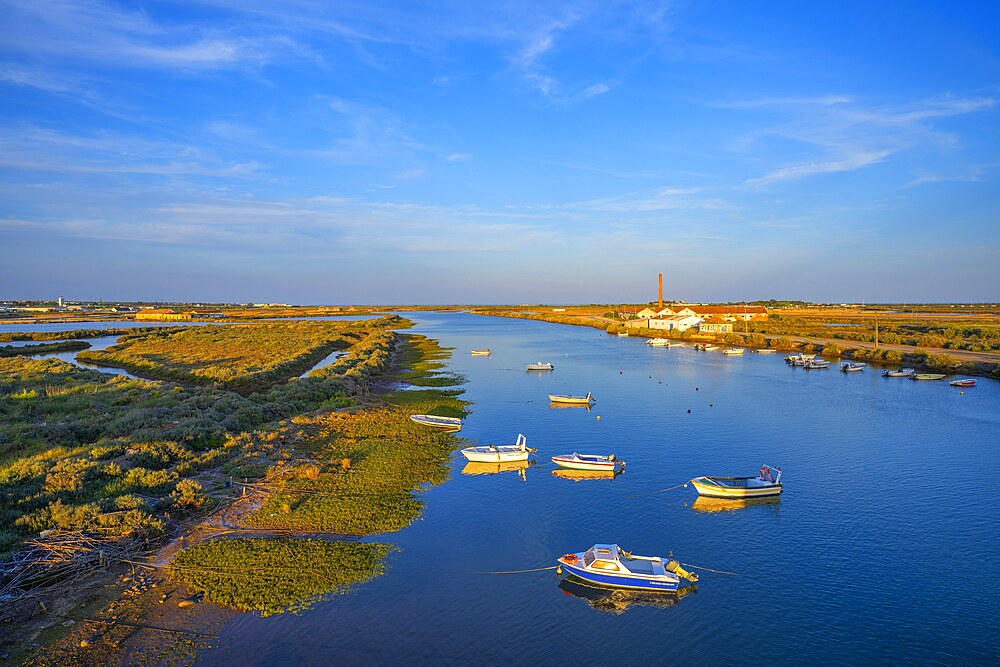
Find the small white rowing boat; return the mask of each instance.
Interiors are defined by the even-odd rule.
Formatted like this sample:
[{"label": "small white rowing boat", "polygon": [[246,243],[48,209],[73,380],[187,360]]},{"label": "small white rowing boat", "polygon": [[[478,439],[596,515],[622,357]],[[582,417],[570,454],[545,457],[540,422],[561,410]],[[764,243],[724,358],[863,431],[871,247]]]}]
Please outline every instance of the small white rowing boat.
[{"label": "small white rowing boat", "polygon": [[465,448],[460,451],[466,459],[473,462],[486,463],[501,463],[527,460],[530,452],[534,451],[526,447],[526,439],[523,434],[519,434],[515,445],[493,445]]},{"label": "small white rowing boat", "polygon": [[972,378],[967,378],[963,379],[959,379],[950,381],[949,385],[953,386],[964,387],[970,387],[975,386],[976,380]]},{"label": "small white rowing boat", "polygon": [[533,371],[550,371],[554,369],[554,365],[547,362],[540,362],[526,364],[526,370]]},{"label": "small white rowing boat", "polygon": [[589,391],[586,396],[562,395],[547,395],[552,403],[558,403],[588,405],[596,401],[596,400]]},{"label": "small white rowing boat", "polygon": [[607,456],[580,454],[574,452],[573,454],[561,455],[551,457],[551,460],[558,466],[569,470],[588,471],[613,471],[618,467],[625,468],[625,462],[617,459],[613,453]]},{"label": "small white rowing boat", "polygon": [[629,333],[627,332],[621,332],[616,334],[618,338],[619,337],[629,337]]},{"label": "small white rowing boat", "polygon": [[476,349],[471,351],[472,356],[491,356],[491,349]]},{"label": "small white rowing boat", "polygon": [[770,354],[775,353],[778,351],[775,349],[768,348],[764,348],[762,349],[757,349],[755,352],[758,354]]},{"label": "small white rowing boat", "polygon": [[730,348],[723,350],[723,354],[732,356],[739,355],[743,355],[745,351],[745,348]]},{"label": "small white rowing boat", "polygon": [[651,338],[646,341],[646,344],[650,346],[665,347],[669,348],[671,344],[669,339],[661,338]]},{"label": "small white rowing boat", "polygon": [[459,431],[462,426],[462,420],[458,418],[431,415],[417,414],[409,417],[415,423],[445,430],[452,431]]},{"label": "small white rowing boat", "polygon": [[707,345],[702,348],[705,351],[714,351],[719,349],[719,347],[715,345]]},{"label": "small white rowing boat", "polygon": [[909,376],[911,380],[940,380],[947,376],[945,374],[923,373],[914,373]]},{"label": "small white rowing boat", "polygon": [[893,370],[887,369],[883,371],[882,376],[885,377],[895,378],[906,377],[910,377],[915,371],[911,368],[899,368],[901,369]]}]

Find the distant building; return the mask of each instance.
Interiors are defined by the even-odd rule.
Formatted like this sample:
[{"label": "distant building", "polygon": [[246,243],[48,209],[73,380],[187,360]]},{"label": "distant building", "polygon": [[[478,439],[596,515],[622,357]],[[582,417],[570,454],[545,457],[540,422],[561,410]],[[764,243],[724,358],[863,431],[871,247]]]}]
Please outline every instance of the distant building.
[{"label": "distant building", "polygon": [[641,319],[650,319],[657,316],[657,312],[648,307],[641,310],[637,313],[637,317]]},{"label": "distant building", "polygon": [[732,333],[733,329],[733,324],[730,322],[725,322],[717,319],[702,321],[698,326],[699,332],[706,333]]},{"label": "distant building", "polygon": [[143,309],[136,314],[136,320],[176,321],[177,320],[192,320],[192,313],[188,312],[179,313],[169,309]]},{"label": "distant building", "polygon": [[671,331],[678,331],[682,332],[699,325],[703,319],[693,315],[669,318],[652,318],[648,320],[648,327],[652,329],[657,329]]},{"label": "distant building", "polygon": [[58,307],[62,308],[65,305],[64,301],[64,297],[60,296],[59,298],[58,296]]},{"label": "distant building", "polygon": [[566,312],[566,309],[564,308],[554,308],[553,307],[552,312]]},{"label": "distant building", "polygon": [[[669,318],[683,316],[696,315],[706,319],[714,317],[726,321],[749,321],[753,320],[768,321],[768,312],[766,307],[745,305],[715,305],[681,304],[680,305],[666,306],[656,312],[649,308],[639,312],[641,317],[647,317]],[[648,311],[648,316],[642,314]]]}]

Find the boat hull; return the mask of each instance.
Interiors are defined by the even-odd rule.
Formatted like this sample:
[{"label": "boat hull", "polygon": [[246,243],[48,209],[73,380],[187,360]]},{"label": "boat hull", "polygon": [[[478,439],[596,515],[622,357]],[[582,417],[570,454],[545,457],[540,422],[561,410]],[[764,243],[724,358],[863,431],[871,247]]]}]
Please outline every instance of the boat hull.
[{"label": "boat hull", "polygon": [[484,463],[502,463],[522,461],[526,461],[529,456],[528,450],[520,451],[507,451],[499,450],[486,452],[487,448],[468,448],[460,451],[466,459],[471,462]]},{"label": "boat hull", "polygon": [[780,495],[782,491],[781,483],[772,486],[754,487],[729,487],[716,484],[708,483],[696,479],[692,479],[691,483],[700,495],[713,498],[734,499],[741,499],[767,497]]},{"label": "boat hull", "polygon": [[561,457],[557,456],[550,459],[561,468],[569,470],[586,471],[604,471],[613,472],[616,466],[616,461],[604,461],[600,462],[582,461],[569,457]]},{"label": "boat hull", "polygon": [[461,430],[462,423],[460,419],[456,418],[439,417],[432,415],[411,415],[410,418],[415,423],[451,432],[456,432]]},{"label": "boat hull", "polygon": [[578,564],[570,564],[561,559],[558,561],[568,574],[593,585],[609,588],[636,590],[676,592],[680,585],[679,578],[674,575],[663,576],[659,575],[616,575],[600,573],[582,567],[583,552],[576,554],[578,560]]},{"label": "boat hull", "polygon": [[551,402],[556,403],[579,405],[588,405],[595,400],[591,397],[581,397],[557,395],[548,395]]},{"label": "boat hull", "polygon": [[970,387],[975,386],[977,380],[971,379],[967,379],[965,380],[956,380],[949,383],[951,386],[964,387]]}]

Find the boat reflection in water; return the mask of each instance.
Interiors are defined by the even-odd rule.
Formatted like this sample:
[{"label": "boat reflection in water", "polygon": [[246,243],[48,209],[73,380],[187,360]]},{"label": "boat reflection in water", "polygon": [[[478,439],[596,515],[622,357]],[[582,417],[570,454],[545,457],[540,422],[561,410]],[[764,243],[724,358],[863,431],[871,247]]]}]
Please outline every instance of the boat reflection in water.
[{"label": "boat reflection in water", "polygon": [[467,475],[493,475],[510,472],[515,472],[520,476],[523,481],[527,481],[525,471],[530,467],[536,463],[534,460],[526,461],[499,462],[468,462],[462,470],[462,474]]},{"label": "boat reflection in water", "polygon": [[690,505],[692,509],[700,512],[711,513],[727,512],[744,509],[751,507],[771,507],[776,513],[780,506],[780,496],[774,496],[762,498],[735,499],[700,496]]},{"label": "boat reflection in water", "polygon": [[561,469],[557,469],[552,471],[553,476],[578,482],[585,480],[609,480],[613,479],[624,472],[622,468],[614,471],[590,471]]},{"label": "boat reflection in water", "polygon": [[674,592],[644,591],[602,588],[588,585],[570,576],[560,581],[559,586],[565,594],[584,599],[595,609],[619,615],[634,606],[667,608],[678,604],[683,597],[697,592],[697,585],[687,585]]},{"label": "boat reflection in water", "polygon": [[591,411],[592,405],[588,403],[566,403],[551,401],[548,407],[551,409],[586,409],[587,413]]}]

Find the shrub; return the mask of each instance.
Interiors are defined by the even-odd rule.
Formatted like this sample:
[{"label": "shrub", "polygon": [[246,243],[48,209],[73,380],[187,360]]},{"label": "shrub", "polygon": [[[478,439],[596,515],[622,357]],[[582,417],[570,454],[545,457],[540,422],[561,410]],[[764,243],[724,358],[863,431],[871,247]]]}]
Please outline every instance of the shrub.
[{"label": "shrub", "polygon": [[201,484],[195,480],[185,479],[177,483],[174,490],[170,495],[174,506],[181,509],[190,510],[197,509],[205,505],[208,501],[208,497],[203,493]]}]

